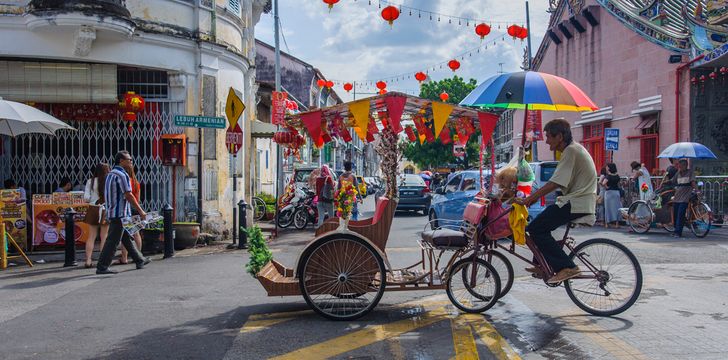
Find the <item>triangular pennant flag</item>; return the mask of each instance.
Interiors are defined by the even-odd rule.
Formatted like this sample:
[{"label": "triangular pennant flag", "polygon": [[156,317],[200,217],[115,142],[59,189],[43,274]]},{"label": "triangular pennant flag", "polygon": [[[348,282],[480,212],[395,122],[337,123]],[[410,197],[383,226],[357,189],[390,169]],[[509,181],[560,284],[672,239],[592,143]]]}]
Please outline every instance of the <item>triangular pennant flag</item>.
[{"label": "triangular pennant flag", "polygon": [[369,116],[370,104],[369,100],[364,100],[360,101],[353,102],[349,104],[349,110],[353,116],[354,120],[355,127],[354,128],[360,138],[364,141],[366,140],[366,129],[368,128]]},{"label": "triangular pennant flag", "polygon": [[314,111],[316,112],[306,113],[301,115],[301,119],[306,128],[314,142],[318,144],[319,142],[323,143],[323,139],[321,137],[321,129],[322,115],[322,111]]},{"label": "triangular pennant flag", "polygon": [[379,129],[378,129],[375,121],[373,120],[375,119],[370,119],[370,121],[368,125],[368,133],[374,135],[372,134],[377,134],[379,133]]},{"label": "triangular pennant flag", "polygon": [[375,140],[371,132],[368,132],[366,137],[366,141],[370,143],[375,141],[373,140]]},{"label": "triangular pennant flag", "polygon": [[434,121],[433,119],[429,119],[424,121],[424,133],[426,137],[427,142],[431,142],[430,143],[434,142],[436,138],[434,134]]},{"label": "triangular pennant flag", "polygon": [[487,143],[490,141],[493,132],[495,128],[499,117],[494,114],[482,112],[478,112],[479,123],[481,131],[483,138],[483,143]]},{"label": "triangular pennant flag", "polygon": [[387,113],[384,111],[380,111],[376,114],[378,114],[378,117],[382,124],[382,125],[384,128],[389,127],[389,121],[387,117]]},{"label": "triangular pennant flag", "polygon": [[419,140],[421,145],[423,144],[426,138],[426,136],[424,135],[419,135]]},{"label": "triangular pennant flag", "polygon": [[453,106],[445,103],[437,102],[432,102],[432,110],[434,121],[434,134],[437,138],[445,125],[453,109]]},{"label": "triangular pennant flag", "polygon": [[406,98],[402,96],[389,96],[384,99],[387,107],[387,111],[389,116],[389,120],[392,129],[396,134],[401,132],[403,129],[400,122],[404,109],[406,101]]},{"label": "triangular pennant flag", "polygon": [[450,131],[448,126],[445,126],[440,133],[440,135],[439,137],[443,145],[447,145],[447,144],[451,143]]}]

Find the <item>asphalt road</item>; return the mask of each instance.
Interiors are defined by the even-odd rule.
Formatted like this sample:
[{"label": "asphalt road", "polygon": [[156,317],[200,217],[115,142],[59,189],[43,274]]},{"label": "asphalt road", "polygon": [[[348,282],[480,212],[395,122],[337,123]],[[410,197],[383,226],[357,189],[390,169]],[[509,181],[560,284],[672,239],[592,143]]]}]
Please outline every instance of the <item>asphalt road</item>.
[{"label": "asphalt road", "polygon": [[[80,268],[64,269],[57,263],[41,265],[32,269],[17,267],[0,273],[0,359],[226,359],[299,358],[384,359],[519,358],[578,359],[586,358],[723,359],[728,351],[728,235],[728,229],[716,229],[707,239],[673,239],[658,230],[640,237],[623,230],[576,229],[576,242],[595,237],[610,237],[628,246],[637,255],[646,278],[641,297],[629,311],[612,318],[589,317],[571,302],[562,287],[550,288],[523,273],[523,263],[513,260],[517,280],[512,291],[484,315],[463,315],[450,306],[444,291],[387,292],[374,312],[354,322],[328,321],[311,312],[301,297],[268,297],[258,281],[244,271],[247,255],[244,251],[226,251],[155,261],[139,272],[131,266],[116,267],[123,272],[112,276],[96,276],[94,271]],[[393,267],[410,265],[421,258],[416,239],[427,219],[423,215],[397,213],[386,250]],[[275,259],[292,267],[300,250],[312,236],[310,232],[286,231],[271,244]],[[371,211],[371,196],[364,208]]]}]

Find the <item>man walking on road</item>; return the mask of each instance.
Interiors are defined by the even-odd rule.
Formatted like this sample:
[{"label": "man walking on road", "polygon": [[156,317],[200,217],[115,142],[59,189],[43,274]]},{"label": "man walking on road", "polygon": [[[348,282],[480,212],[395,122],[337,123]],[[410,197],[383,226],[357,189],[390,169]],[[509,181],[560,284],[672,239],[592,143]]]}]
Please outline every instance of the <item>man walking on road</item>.
[{"label": "man walking on road", "polygon": [[108,269],[120,241],[136,263],[136,269],[141,269],[152,260],[144,258],[137,248],[129,235],[123,228],[122,219],[131,217],[131,204],[139,214],[142,220],[146,219],[146,214],[142,209],[132,193],[130,178],[121,165],[131,164],[132,158],[128,151],[122,150],[115,155],[115,165],[111,172],[106,177],[104,194],[105,198],[106,212],[109,223],[108,237],[99,257],[96,274],[115,274],[116,272]]}]

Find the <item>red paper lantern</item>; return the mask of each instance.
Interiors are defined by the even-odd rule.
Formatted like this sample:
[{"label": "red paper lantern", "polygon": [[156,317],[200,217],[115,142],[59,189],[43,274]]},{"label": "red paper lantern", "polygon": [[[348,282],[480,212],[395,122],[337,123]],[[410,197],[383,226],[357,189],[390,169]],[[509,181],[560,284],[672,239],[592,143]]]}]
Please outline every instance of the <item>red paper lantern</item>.
[{"label": "red paper lantern", "polygon": [[454,59],[448,62],[448,66],[453,72],[460,68],[460,62]]},{"label": "red paper lantern", "polygon": [[517,25],[512,25],[508,27],[507,30],[508,35],[514,38],[515,38],[518,33],[519,33],[519,28],[521,28]]},{"label": "red paper lantern", "polygon": [[326,87],[330,89],[333,88],[334,84],[333,81],[326,81]]},{"label": "red paper lantern", "polygon": [[388,22],[390,26],[392,26],[394,21],[399,17],[400,13],[398,9],[396,7],[392,6],[387,6],[382,10],[381,14],[382,18]]},{"label": "red paper lantern", "polygon": [[415,75],[416,81],[417,79],[420,83],[427,79],[427,75],[425,73],[421,72],[417,72]]},{"label": "red paper lantern", "polygon": [[724,74],[728,73],[728,67],[721,67],[720,70],[719,70],[721,74],[726,75]]},{"label": "red paper lantern", "polygon": [[123,113],[122,118],[123,120],[128,122],[127,126],[129,133],[131,133],[133,124],[137,119],[137,113],[143,111],[145,103],[144,99],[139,95],[135,94],[135,92],[128,91],[125,95],[124,93],[122,100],[119,104],[120,109]]},{"label": "red paper lantern", "polygon": [[323,2],[327,4],[329,9],[330,12],[331,10],[335,4],[339,2],[341,0],[323,0]]},{"label": "red paper lantern", "polygon": [[439,96],[442,101],[445,102],[449,99],[449,94],[447,92],[443,91]]},{"label": "red paper lantern", "polygon": [[380,89],[379,92],[380,95],[386,94],[387,92],[387,90],[385,89]]},{"label": "red paper lantern", "polygon": [[714,79],[716,79],[718,75],[717,72],[714,71],[709,74],[710,79],[716,80]]},{"label": "red paper lantern", "polygon": [[690,80],[692,84],[697,84],[698,80],[697,77],[692,77],[691,80]]},{"label": "red paper lantern", "polygon": [[317,82],[318,87],[321,88],[325,86],[326,86],[326,80],[320,79],[318,79]]},{"label": "red paper lantern", "polygon": [[376,81],[376,87],[381,90],[385,89],[387,85],[386,82],[382,81],[378,81],[377,83]]},{"label": "red paper lantern", "polygon": [[484,23],[480,23],[482,24],[478,24],[475,28],[475,33],[480,36],[481,40],[490,33],[491,29],[491,27]]},{"label": "red paper lantern", "polygon": [[343,85],[343,89],[348,92],[352,90],[353,89],[353,85],[350,83],[346,83]]},{"label": "red paper lantern", "polygon": [[528,37],[528,29],[524,27],[521,27],[519,26],[518,32],[515,37],[520,38],[518,39],[523,40]]},{"label": "red paper lantern", "polygon": [[706,78],[706,77],[705,75],[701,75],[699,79],[701,83],[702,82],[705,82]]}]

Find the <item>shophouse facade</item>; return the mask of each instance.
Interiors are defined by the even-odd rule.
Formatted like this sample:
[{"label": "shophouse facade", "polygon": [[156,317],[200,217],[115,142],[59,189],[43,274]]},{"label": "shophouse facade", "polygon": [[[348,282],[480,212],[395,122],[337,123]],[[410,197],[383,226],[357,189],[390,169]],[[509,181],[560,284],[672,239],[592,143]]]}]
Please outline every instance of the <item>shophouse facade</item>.
[{"label": "shophouse facade", "polygon": [[[706,94],[707,87],[714,87],[721,78],[696,84],[690,84],[698,65],[691,60],[703,53],[719,47],[726,42],[727,28],[719,24],[711,24],[704,10],[708,1],[648,0],[588,0],[566,1],[552,1],[551,16],[547,33],[534,57],[532,69],[565,77],[586,92],[601,109],[583,113],[543,112],[543,124],[556,117],[565,117],[571,124],[575,140],[580,142],[589,150],[598,169],[613,158],[621,174],[629,173],[629,164],[635,160],[645,164],[651,172],[666,168],[668,161],[655,158],[666,146],[681,141],[700,141],[709,146],[716,145],[720,138],[709,135],[711,131],[695,132],[696,127],[712,129],[720,124],[718,113],[725,114],[726,107],[718,106],[711,109],[713,115],[697,119],[694,113],[696,94]],[[604,131],[607,127],[619,129],[619,150],[611,154],[605,150]],[[703,174],[712,174],[724,167],[728,154],[722,151],[718,161],[696,163]],[[523,111],[514,114],[514,146],[520,146],[523,126]],[[538,160],[550,160],[556,158],[544,142],[538,142]]]},{"label": "shophouse facade", "polygon": [[[31,193],[51,193],[62,177],[70,177],[75,184],[83,184],[98,162],[112,162],[115,153],[123,149],[131,151],[141,186],[142,205],[149,210],[160,210],[165,203],[175,204],[176,219],[198,221],[200,212],[205,230],[222,231],[232,223],[232,204],[247,195],[243,183],[252,181],[245,167],[248,146],[244,146],[235,158],[239,184],[235,200],[232,191],[232,158],[227,152],[224,129],[202,129],[175,126],[175,115],[225,116],[225,102],[230,88],[234,89],[247,107],[238,122],[244,133],[246,145],[250,143],[250,123],[255,117],[255,56],[254,27],[262,13],[269,5],[267,0],[82,0],[60,1],[33,0],[29,1],[4,1],[0,10],[0,97],[35,105],[72,125],[77,131],[58,132],[57,136],[29,135],[2,138],[0,161],[1,178],[12,177]],[[162,166],[161,153],[165,134],[182,134],[187,137],[186,164],[182,166]],[[146,106],[129,131],[118,110],[118,101],[129,90],[145,98]]]}]

